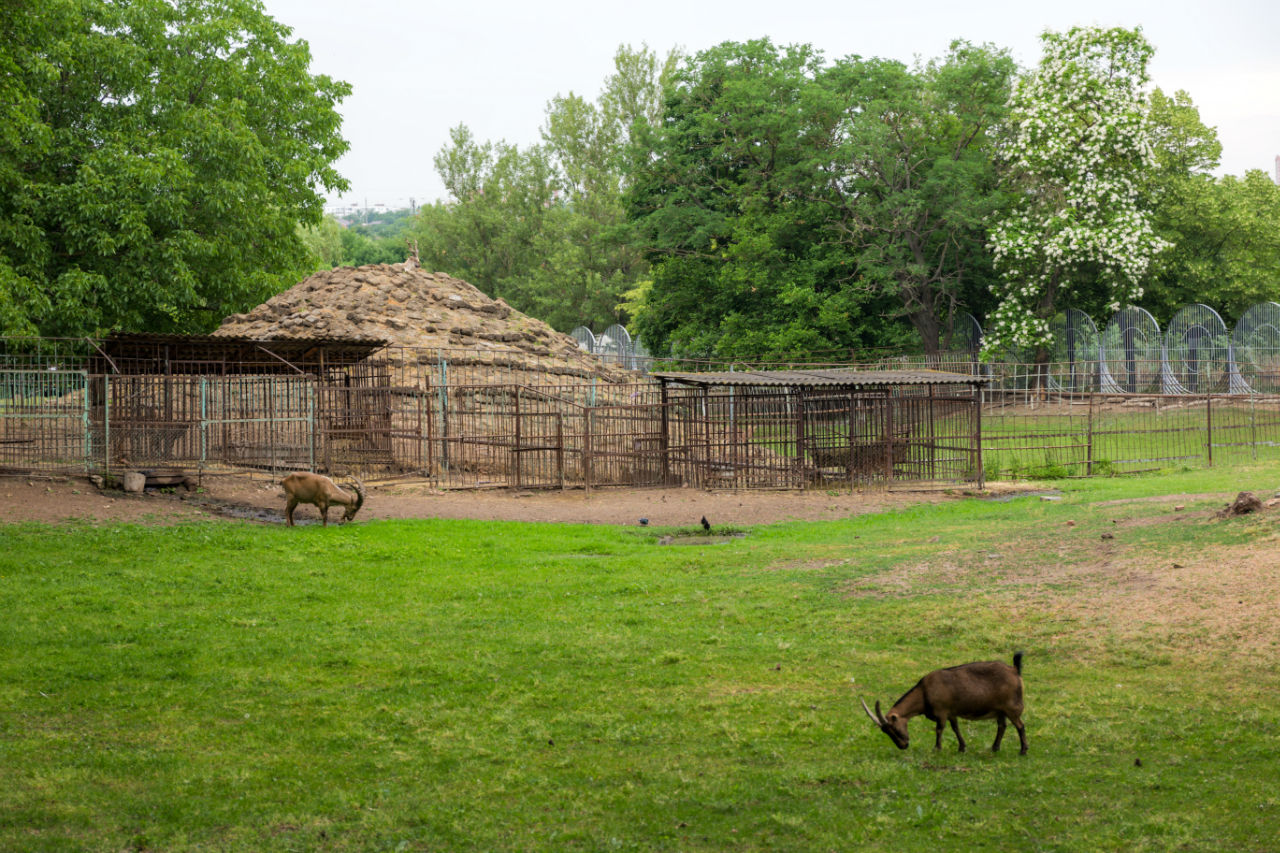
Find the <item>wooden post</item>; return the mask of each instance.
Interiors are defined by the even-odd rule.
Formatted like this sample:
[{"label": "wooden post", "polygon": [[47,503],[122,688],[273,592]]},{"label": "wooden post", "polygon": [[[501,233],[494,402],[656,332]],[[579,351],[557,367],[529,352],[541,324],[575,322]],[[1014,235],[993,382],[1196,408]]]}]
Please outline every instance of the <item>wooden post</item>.
[{"label": "wooden post", "polygon": [[1208,467],[1213,467],[1213,447],[1211,395],[1206,395],[1206,446]]},{"label": "wooden post", "polygon": [[1087,414],[1086,462],[1086,476],[1092,476],[1092,472],[1094,456],[1093,438],[1094,428],[1094,414],[1097,394],[1091,394]]},{"label": "wooden post", "polygon": [[593,408],[587,407],[584,413],[585,428],[583,438],[582,465],[585,491],[589,494],[592,486],[592,441],[593,419]]},{"label": "wooden post", "polygon": [[975,428],[971,440],[975,448],[976,468],[979,491],[985,488],[985,466],[982,449],[982,409],[985,390],[981,383],[973,385],[973,400],[975,404],[975,414],[974,418]]},{"label": "wooden post", "polygon": [[325,392],[328,381],[326,373],[324,350],[322,346],[319,350],[319,379],[315,421],[317,432],[317,440],[321,442],[325,471],[332,474],[332,463],[328,431],[323,429],[325,414]]},{"label": "wooden post", "polygon": [[856,405],[857,397],[855,389],[850,389],[849,394],[847,426],[846,457],[845,464],[849,487],[851,495],[855,490],[855,453]]},{"label": "wooden post", "polygon": [[805,478],[805,471],[806,467],[805,456],[804,407],[805,402],[804,389],[796,388],[793,396],[794,402],[794,417],[793,421],[796,452],[796,464],[795,469],[798,478],[799,488],[804,489],[806,485]]},{"label": "wooden post", "polygon": [[515,421],[514,444],[512,456],[514,471],[514,486],[517,490],[522,487],[521,474],[521,458],[520,454],[521,436],[521,387],[517,385],[515,403]]},{"label": "wooden post", "polygon": [[935,481],[937,476],[936,463],[937,451],[936,447],[935,418],[935,386],[931,384],[928,387],[929,391],[928,404],[928,466],[930,482]]},{"label": "wooden post", "polygon": [[701,487],[706,488],[713,484],[711,479],[712,463],[711,429],[709,399],[709,387],[704,385],[701,394],[702,416],[704,438],[705,458],[701,476],[702,480]]},{"label": "wooden post", "polygon": [[1250,443],[1252,460],[1256,461],[1258,457],[1257,451],[1258,449],[1257,437],[1256,416],[1255,395],[1251,393],[1249,396],[1250,404],[1250,427],[1251,439]]},{"label": "wooden post", "polygon": [[891,395],[887,394],[881,398],[885,405],[885,447],[886,451],[885,466],[885,471],[887,484],[891,485],[893,481],[893,433],[894,425],[893,408],[894,402]]},{"label": "wooden post", "polygon": [[563,414],[558,412],[553,414],[556,420],[556,460],[561,488],[565,490],[566,486],[564,464],[564,447],[563,424]]},{"label": "wooden post", "polygon": [[[270,465],[273,481],[277,473],[276,464],[275,436],[277,431],[275,420],[275,398],[277,381],[282,381],[284,377],[281,377],[277,380],[273,381],[271,377],[267,377],[264,381],[268,384],[268,422]],[[226,389],[224,380],[224,398]],[[223,451],[225,455],[226,448],[224,444]]]},{"label": "wooden post", "polygon": [[660,405],[661,409],[660,462],[661,478],[664,485],[670,485],[669,435],[670,425],[668,406],[668,386],[666,380],[661,380],[661,389]]},{"label": "wooden post", "polygon": [[103,472],[104,478],[110,476],[110,412],[111,382],[110,375],[106,373],[104,367],[104,373],[102,377],[103,385]]}]

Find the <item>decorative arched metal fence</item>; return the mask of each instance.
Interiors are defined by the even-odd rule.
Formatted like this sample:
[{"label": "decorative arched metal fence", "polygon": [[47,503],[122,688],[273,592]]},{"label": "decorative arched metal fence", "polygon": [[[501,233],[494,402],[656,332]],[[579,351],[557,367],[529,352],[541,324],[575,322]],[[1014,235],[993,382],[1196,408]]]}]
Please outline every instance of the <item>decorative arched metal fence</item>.
[{"label": "decorative arched metal fence", "polygon": [[[1027,370],[1017,376],[1042,376],[1038,386],[1056,392],[1178,395],[1280,393],[1280,303],[1265,301],[1246,310],[1231,331],[1216,310],[1204,304],[1187,305],[1174,314],[1164,331],[1148,310],[1130,305],[1116,312],[1100,331],[1088,315],[1074,308],[1060,313],[1050,320],[1050,335],[1041,372]],[[965,314],[961,324],[971,331],[954,336],[949,360],[976,358],[982,344],[982,331],[970,314]],[[1006,353],[998,362],[1033,366],[1038,360],[1033,350],[1020,349]]]},{"label": "decorative arched metal fence", "polygon": [[579,348],[586,352],[596,355],[606,362],[641,373],[648,373],[653,356],[638,338],[633,338],[625,327],[619,324],[613,324],[597,335],[585,326],[576,327],[570,334],[577,341]]}]

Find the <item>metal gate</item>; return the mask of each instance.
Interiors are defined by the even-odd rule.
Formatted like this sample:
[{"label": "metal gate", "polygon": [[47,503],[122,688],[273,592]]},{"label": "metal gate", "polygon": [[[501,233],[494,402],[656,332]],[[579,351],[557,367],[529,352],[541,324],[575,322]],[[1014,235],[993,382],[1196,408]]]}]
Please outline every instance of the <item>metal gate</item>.
[{"label": "metal gate", "polygon": [[90,441],[87,374],[82,371],[40,370],[0,371],[0,470],[66,472],[82,473],[88,471],[92,449]]}]

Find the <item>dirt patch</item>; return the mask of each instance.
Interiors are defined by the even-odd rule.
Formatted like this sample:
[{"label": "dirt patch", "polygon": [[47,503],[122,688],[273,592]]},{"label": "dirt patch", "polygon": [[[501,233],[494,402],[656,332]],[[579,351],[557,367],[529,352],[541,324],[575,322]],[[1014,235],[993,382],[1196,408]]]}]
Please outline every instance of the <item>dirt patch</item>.
[{"label": "dirt patch", "polygon": [[172,524],[209,517],[209,513],[201,508],[162,494],[130,495],[118,490],[100,491],[84,478],[62,478],[1,476],[0,481],[0,523],[25,522],[29,521],[51,523],[85,520],[90,521],[120,521],[153,524]]},{"label": "dirt patch", "polygon": [[1144,636],[1161,643],[1193,650],[1208,645],[1242,654],[1280,649],[1280,624],[1274,617],[1280,602],[1280,563],[1273,557],[1278,543],[1274,538],[1262,542],[1216,548],[1206,553],[1188,556],[1183,563],[1137,555],[1093,576],[1090,587],[1067,595],[1052,596],[1057,609],[1073,618],[1105,625],[1118,636]]},{"label": "dirt patch", "polygon": [[[1019,606],[1031,606],[1069,621],[1096,627],[1098,637],[1145,638],[1157,646],[1189,653],[1226,648],[1234,655],[1273,654],[1280,648],[1280,562],[1275,556],[1280,540],[1273,509],[1266,506],[1253,515],[1261,535],[1251,543],[1227,546],[1217,545],[1173,558],[1128,548],[1122,540],[1062,536],[1038,542],[1003,542],[986,551],[950,552],[851,581],[843,590],[850,597],[894,598],[929,593],[967,595],[977,586],[994,595],[1009,593]],[[1218,524],[1250,521],[1223,521],[1215,510],[1178,512],[1121,522],[1116,529],[1178,523]]]},{"label": "dirt patch", "polygon": [[[829,520],[955,499],[961,495],[941,492],[883,492],[846,493],[749,491],[714,492],[691,489],[625,489],[517,492],[507,490],[439,491],[428,486],[390,483],[369,485],[369,497],[357,521],[382,519],[435,518],[640,525],[642,517],[652,527],[696,527],[704,515],[715,529],[793,521]],[[194,492],[179,488],[131,496],[116,490],[99,491],[84,478],[0,477],[0,523],[28,521],[57,522],[79,519],[149,523],[173,523],[195,519],[230,518],[252,523],[283,523],[284,497],[280,486],[260,476],[205,476]],[[299,524],[320,522],[314,507],[302,506],[294,514]],[[331,510],[331,521],[339,515]]]},{"label": "dirt patch", "polygon": [[1212,493],[1186,493],[1111,500],[1093,503],[1093,507],[1107,507],[1134,504],[1165,503],[1176,505],[1185,505],[1205,500],[1226,500],[1231,497],[1230,493],[1220,492]]}]

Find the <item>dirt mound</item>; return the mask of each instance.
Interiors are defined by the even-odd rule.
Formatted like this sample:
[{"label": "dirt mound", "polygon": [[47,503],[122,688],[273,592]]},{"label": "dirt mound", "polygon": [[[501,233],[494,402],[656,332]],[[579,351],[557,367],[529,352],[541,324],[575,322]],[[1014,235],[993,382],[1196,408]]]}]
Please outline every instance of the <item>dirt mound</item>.
[{"label": "dirt mound", "polygon": [[[443,273],[426,272],[409,264],[343,267],[318,272],[247,313],[228,316],[214,335],[259,339],[322,338],[377,339],[389,341],[392,347],[460,351],[449,358],[454,362],[471,360],[562,376],[596,377],[610,381],[624,381],[626,373],[581,350],[570,336],[557,332],[545,323],[516,311],[501,299],[492,299],[470,284]],[[389,352],[389,358],[429,360],[436,356],[422,353],[408,355]]]},{"label": "dirt mound", "polygon": [[1261,510],[1264,505],[1262,501],[1252,493],[1247,491],[1241,491],[1234,501],[1228,504],[1217,515],[1222,518],[1239,516],[1252,513]]}]

